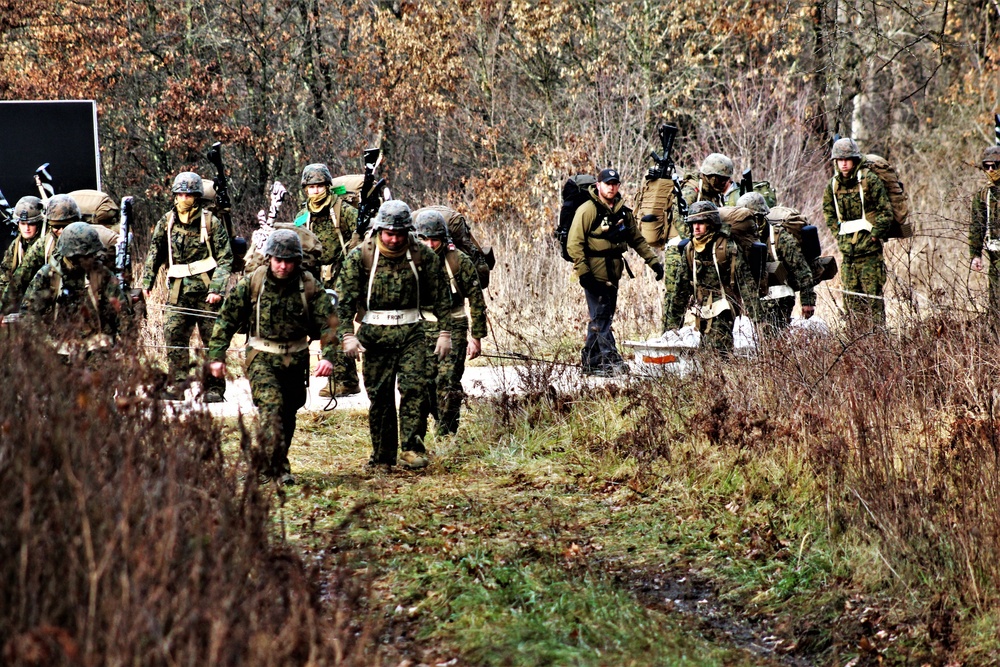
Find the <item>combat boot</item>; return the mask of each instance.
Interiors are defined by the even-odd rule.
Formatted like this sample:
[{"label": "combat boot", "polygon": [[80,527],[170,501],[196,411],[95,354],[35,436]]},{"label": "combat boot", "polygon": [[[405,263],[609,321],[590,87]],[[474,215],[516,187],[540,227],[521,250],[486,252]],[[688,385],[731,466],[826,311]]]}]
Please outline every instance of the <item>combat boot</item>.
[{"label": "combat boot", "polygon": [[202,393],[201,398],[202,402],[207,404],[210,403],[217,403],[224,402],[225,400],[222,394],[212,388]]},{"label": "combat boot", "polygon": [[399,465],[404,468],[410,470],[415,470],[425,468],[430,463],[425,453],[420,453],[413,451],[403,451],[399,457]]}]

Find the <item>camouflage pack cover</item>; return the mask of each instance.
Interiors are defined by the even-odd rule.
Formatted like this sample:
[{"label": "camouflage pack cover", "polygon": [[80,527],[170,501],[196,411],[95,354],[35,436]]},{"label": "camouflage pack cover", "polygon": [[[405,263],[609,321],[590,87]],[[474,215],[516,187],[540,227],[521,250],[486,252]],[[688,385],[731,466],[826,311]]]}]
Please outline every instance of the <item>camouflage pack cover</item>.
[{"label": "camouflage pack cover", "polygon": [[909,211],[907,199],[903,185],[894,166],[882,156],[875,154],[866,154],[861,169],[868,169],[874,173],[881,179],[887,190],[892,207],[894,219],[890,227],[889,238],[909,238],[913,236],[913,227],[908,218]]},{"label": "camouflage pack cover", "polygon": [[[297,226],[293,223],[274,223],[275,230],[290,230],[298,235],[302,248],[302,267],[311,272],[319,272],[319,260],[323,252],[323,245],[313,232],[303,226]],[[247,260],[245,270],[247,274],[251,273],[257,268],[264,265],[266,257],[264,253],[253,250]]]}]

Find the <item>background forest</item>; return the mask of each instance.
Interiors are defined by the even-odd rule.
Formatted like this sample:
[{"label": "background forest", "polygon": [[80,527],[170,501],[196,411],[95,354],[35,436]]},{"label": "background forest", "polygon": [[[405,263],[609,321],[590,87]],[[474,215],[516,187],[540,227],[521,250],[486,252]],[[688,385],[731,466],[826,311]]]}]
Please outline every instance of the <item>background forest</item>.
[{"label": "background forest", "polygon": [[[225,0],[213,3],[194,2],[1,0],[0,10],[0,97],[5,99],[90,98],[98,100],[104,183],[115,198],[127,193],[144,197],[149,220],[163,208],[171,176],[188,167],[211,174],[202,156],[211,141],[226,143],[239,223],[250,226],[275,178],[295,188],[302,165],[325,160],[335,173],[359,173],[361,149],[379,142],[387,153],[383,168],[395,195],[417,205],[446,202],[468,213],[479,235],[498,249],[503,276],[493,289],[493,311],[509,313],[508,323],[570,336],[580,318],[550,317],[570,280],[568,268],[549,250],[561,182],[570,174],[616,164],[624,173],[626,198],[634,195],[663,121],[679,124],[678,164],[693,170],[707,152],[722,151],[776,186],[781,200],[817,220],[831,134],[854,135],[865,151],[883,153],[897,164],[910,193],[919,238],[893,247],[895,293],[919,307],[972,295],[963,238],[969,194],[982,180],[973,167],[991,136],[1000,83],[1000,5],[994,0],[938,1],[924,0],[814,0],[662,3],[645,0],[423,1]],[[620,329],[650,332],[659,319],[655,285],[647,278],[626,286]]]}]

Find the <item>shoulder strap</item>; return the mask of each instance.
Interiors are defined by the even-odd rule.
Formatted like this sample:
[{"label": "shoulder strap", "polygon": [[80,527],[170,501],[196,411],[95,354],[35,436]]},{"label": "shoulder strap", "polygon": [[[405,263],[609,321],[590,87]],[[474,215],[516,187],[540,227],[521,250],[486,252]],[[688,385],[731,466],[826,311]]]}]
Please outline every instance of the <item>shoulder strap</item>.
[{"label": "shoulder strap", "polygon": [[254,332],[259,336],[260,324],[260,302],[262,291],[263,283],[266,276],[267,265],[262,265],[253,272],[250,278],[251,301],[254,305],[255,311],[255,322],[256,326]]},{"label": "shoulder strap", "polygon": [[464,298],[464,294],[461,289],[457,281],[456,276],[460,271],[460,262],[457,250],[448,250],[445,254],[445,267],[448,275],[451,293],[458,294]]},{"label": "shoulder strap", "polygon": [[363,242],[361,246],[362,262],[362,266],[366,271],[370,270],[374,259],[375,244],[374,237],[368,237]]}]

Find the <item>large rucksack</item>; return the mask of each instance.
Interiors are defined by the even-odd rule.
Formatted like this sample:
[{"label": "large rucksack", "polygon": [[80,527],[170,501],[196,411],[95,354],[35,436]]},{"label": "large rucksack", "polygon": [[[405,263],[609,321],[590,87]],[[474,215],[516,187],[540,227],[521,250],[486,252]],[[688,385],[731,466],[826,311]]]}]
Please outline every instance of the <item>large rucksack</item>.
[{"label": "large rucksack", "polygon": [[674,181],[668,177],[652,178],[646,177],[636,200],[636,209],[640,224],[640,230],[643,237],[650,246],[661,249],[671,237],[679,235],[674,226],[675,210],[675,204]]},{"label": "large rucksack", "polygon": [[119,207],[110,196],[100,190],[84,189],[67,193],[74,199],[80,209],[82,221],[105,226],[115,225],[119,214]]},{"label": "large rucksack", "polygon": [[[297,226],[293,223],[274,223],[274,230],[283,229],[294,231],[299,236],[303,252],[302,265],[307,271],[314,273],[314,277],[319,278],[319,260],[323,253],[323,247],[321,242],[312,231],[303,226]],[[254,247],[246,260],[245,273],[252,273],[259,267],[265,265],[265,255]]]},{"label": "large rucksack", "polygon": [[596,179],[593,175],[585,174],[578,174],[567,179],[562,188],[562,202],[558,221],[554,233],[560,245],[563,259],[572,262],[572,258],[568,255],[567,248],[568,235],[576,212],[580,206],[591,198],[588,188],[596,184]]},{"label": "large rucksack", "polygon": [[495,267],[496,261],[492,247],[481,245],[472,232],[471,227],[464,215],[448,206],[434,205],[425,207],[413,212],[413,220],[423,211],[435,211],[442,215],[448,228],[450,238],[455,247],[469,256],[476,268],[481,287],[485,289],[489,286],[490,271]]},{"label": "large rucksack", "polygon": [[767,293],[767,274],[766,270],[767,256],[767,246],[759,241],[753,212],[744,207],[725,206],[718,208],[724,231],[728,229],[728,235],[736,242],[747,261],[750,271],[758,286],[758,291],[761,296]]},{"label": "large rucksack", "polygon": [[876,174],[882,181],[888,193],[893,213],[893,223],[891,224],[888,238],[909,238],[913,236],[913,227],[908,218],[908,204],[903,185],[895,168],[884,158],[876,154],[866,154],[860,169],[867,169]]},{"label": "large rucksack", "polygon": [[796,239],[805,258],[812,271],[816,284],[832,278],[837,275],[837,264],[832,256],[821,256],[821,248],[819,239],[818,230],[814,225],[810,225],[798,210],[790,207],[775,206],[771,207],[767,219],[772,225],[786,230]]}]

